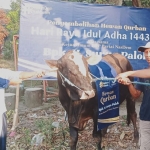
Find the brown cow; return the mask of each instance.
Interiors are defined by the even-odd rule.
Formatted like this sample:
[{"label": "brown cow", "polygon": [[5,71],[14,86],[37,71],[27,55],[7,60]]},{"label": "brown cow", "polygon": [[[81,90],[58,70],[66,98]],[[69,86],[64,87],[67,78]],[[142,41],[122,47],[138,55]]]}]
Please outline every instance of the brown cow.
[{"label": "brown cow", "polygon": [[[61,103],[68,115],[68,120],[69,124],[71,141],[70,142],[70,146],[71,150],[76,150],[76,146],[78,139],[78,131],[84,129],[89,119],[93,119],[94,124],[93,131],[93,136],[99,138],[98,149],[101,150],[101,142],[102,136],[101,131],[97,131],[98,103],[96,90],[94,82],[92,85],[92,78],[89,72],[88,63],[90,59],[85,57],[79,53],[74,51],[68,51],[68,52],[58,60],[46,60],[46,62],[50,67],[52,69],[58,69],[57,72],[58,83],[59,89],[59,99]],[[132,99],[129,91],[127,86],[123,85],[120,85],[120,103],[122,103],[126,98],[127,104],[127,124],[129,125],[131,119],[134,127],[134,138],[138,140],[138,133],[137,129],[136,124],[137,115],[135,111],[135,103]],[[125,57],[120,54],[115,53],[117,54],[110,54],[103,57],[102,59],[106,61],[112,65],[115,69],[117,73],[132,70],[132,68],[129,62]]]}]

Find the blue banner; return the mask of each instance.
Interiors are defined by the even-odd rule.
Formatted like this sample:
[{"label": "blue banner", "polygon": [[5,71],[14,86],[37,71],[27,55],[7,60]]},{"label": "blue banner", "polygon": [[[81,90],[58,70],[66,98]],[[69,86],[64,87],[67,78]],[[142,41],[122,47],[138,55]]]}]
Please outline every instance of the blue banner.
[{"label": "blue banner", "polygon": [[138,52],[137,49],[139,46],[144,45],[150,40],[150,28],[149,24],[150,20],[150,9],[142,8],[126,7],[105,5],[91,4],[68,2],[47,1],[43,0],[22,0],[20,22],[19,45],[18,70],[22,70],[27,71],[27,70],[48,69],[48,67],[45,62],[45,59],[59,59],[67,51],[71,49],[81,52],[83,55],[88,56],[95,54],[100,56],[100,57],[109,53],[120,53],[129,59],[134,69],[141,69],[147,66],[144,56],[142,52]]},{"label": "blue banner", "polygon": [[89,65],[90,72],[96,77],[100,79],[100,78],[102,79],[103,77],[103,80],[97,80],[96,83],[96,87],[98,103],[98,119],[97,130],[100,130],[110,125],[119,121],[119,83],[116,81],[111,80],[107,80],[107,78],[114,78],[116,75],[117,74],[115,70],[110,64],[103,60],[101,60],[101,61],[94,65]]},{"label": "blue banner", "polygon": [[100,130],[110,125],[119,121],[119,86],[118,82],[108,81],[97,81],[96,83],[97,87],[98,99],[98,121],[97,130]]},{"label": "blue banner", "polygon": [[[69,50],[74,50],[80,52],[85,56],[98,55],[100,58],[106,54],[115,53],[120,53],[128,59],[135,70],[147,67],[147,63],[143,53],[137,51],[138,47],[144,45],[150,41],[150,28],[149,24],[150,20],[150,9],[143,8],[127,7],[105,5],[91,4],[68,2],[64,2],[40,0],[22,0],[20,20],[19,46],[18,65],[18,70],[25,71],[33,70],[32,71],[47,69],[50,69],[45,62],[46,59],[58,59]],[[101,81],[96,81],[96,86],[98,93],[98,102],[99,108],[98,113],[98,130],[99,130],[119,120],[119,89],[117,82],[109,81]],[[116,72],[112,70],[111,66],[102,60],[98,65],[90,66],[90,71],[98,77],[116,77]],[[49,79],[53,80],[54,78]]]}]

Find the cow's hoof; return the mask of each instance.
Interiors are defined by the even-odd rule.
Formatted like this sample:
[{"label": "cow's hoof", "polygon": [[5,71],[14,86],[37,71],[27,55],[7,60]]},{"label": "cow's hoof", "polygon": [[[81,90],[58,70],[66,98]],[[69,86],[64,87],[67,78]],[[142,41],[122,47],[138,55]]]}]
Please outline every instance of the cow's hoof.
[{"label": "cow's hoof", "polygon": [[98,145],[97,148],[98,150],[102,150],[101,146]]},{"label": "cow's hoof", "polygon": [[139,142],[139,134],[140,133],[136,132],[134,134],[134,141],[132,142],[137,143]]},{"label": "cow's hoof", "polygon": [[139,137],[134,137],[134,138],[133,142],[136,143],[140,142],[139,141]]}]

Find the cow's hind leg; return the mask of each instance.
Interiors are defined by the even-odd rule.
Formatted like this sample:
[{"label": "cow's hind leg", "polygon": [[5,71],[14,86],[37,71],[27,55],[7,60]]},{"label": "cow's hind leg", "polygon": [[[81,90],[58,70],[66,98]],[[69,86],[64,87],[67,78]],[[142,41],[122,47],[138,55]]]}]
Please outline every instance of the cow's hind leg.
[{"label": "cow's hind leg", "polygon": [[102,150],[101,145],[102,141],[102,137],[101,130],[97,131],[97,120],[95,120],[93,119],[94,124],[93,133],[93,139],[94,137],[97,141],[97,148],[98,150]]},{"label": "cow's hind leg", "polygon": [[138,143],[139,137],[139,135],[136,123],[137,121],[137,114],[135,110],[135,103],[131,97],[132,96],[128,96],[126,99],[127,101],[126,105],[127,109],[127,122],[128,126],[130,123],[130,119],[132,121],[134,129],[134,142]]},{"label": "cow's hind leg", "polygon": [[93,138],[95,138],[97,142],[97,148],[98,150],[102,150],[102,149],[101,145],[102,141],[101,131],[98,131],[93,134]]},{"label": "cow's hind leg", "polygon": [[70,149],[72,150],[76,150],[76,147],[78,139],[78,129],[75,128],[71,126],[69,126],[70,130]]}]

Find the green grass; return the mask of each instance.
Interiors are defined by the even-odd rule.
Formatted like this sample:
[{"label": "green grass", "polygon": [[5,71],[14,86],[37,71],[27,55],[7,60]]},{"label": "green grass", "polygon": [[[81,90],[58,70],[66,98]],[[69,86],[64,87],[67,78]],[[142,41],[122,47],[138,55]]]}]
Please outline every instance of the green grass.
[{"label": "green grass", "polygon": [[13,70],[15,69],[14,61],[12,60],[7,60],[1,57],[0,58],[0,68],[5,68]]}]

